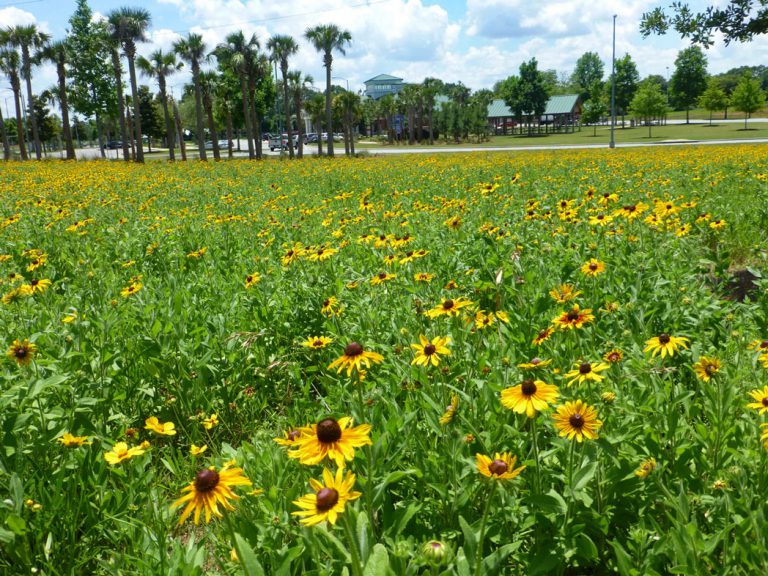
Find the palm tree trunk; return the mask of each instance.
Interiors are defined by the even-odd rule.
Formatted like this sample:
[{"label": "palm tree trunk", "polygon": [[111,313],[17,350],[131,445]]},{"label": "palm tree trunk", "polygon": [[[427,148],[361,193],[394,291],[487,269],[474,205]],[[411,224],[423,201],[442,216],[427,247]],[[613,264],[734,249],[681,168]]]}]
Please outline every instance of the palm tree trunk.
[{"label": "palm tree trunk", "polygon": [[29,51],[29,46],[25,45],[22,48],[22,63],[26,86],[27,96],[28,116],[31,123],[36,159],[41,161],[41,145],[37,123],[36,116],[34,112],[34,98],[31,85],[31,59]]},{"label": "palm tree trunk", "polygon": [[296,110],[297,123],[298,135],[298,143],[297,158],[303,158],[303,146],[304,134],[303,123],[301,113],[301,101],[300,94],[297,94],[294,98],[294,107]]},{"label": "palm tree trunk", "polygon": [[204,107],[208,122],[209,131],[212,141],[214,160],[220,160],[220,152],[218,144],[218,135],[215,126],[213,114],[213,104],[209,97],[207,97],[204,102]]},{"label": "palm tree trunk", "polygon": [[281,71],[283,82],[283,99],[285,111],[286,131],[288,135],[288,140],[289,158],[293,160],[294,156],[291,119],[290,108],[290,103],[287,78],[288,70],[287,58],[283,61],[281,61]]},{"label": "palm tree trunk", "polygon": [[57,70],[59,89],[59,99],[62,115],[62,131],[65,142],[66,152],[66,160],[75,160],[75,152],[73,143],[69,118],[68,103],[66,88],[66,73],[63,60],[57,63]]},{"label": "palm tree trunk", "polygon": [[323,140],[322,133],[323,131],[322,120],[318,117],[316,122],[317,126],[318,142],[318,156],[323,156]]},{"label": "palm tree trunk", "polygon": [[168,106],[168,101],[166,91],[166,83],[165,76],[159,74],[158,81],[160,92],[160,97],[163,109],[165,125],[166,127],[166,136],[169,153],[169,161],[175,161],[175,133],[169,111]]},{"label": "palm tree trunk", "polygon": [[10,160],[11,156],[11,152],[10,145],[7,133],[2,115],[2,110],[0,106],[0,137],[2,137],[3,144],[4,158],[6,160]]},{"label": "palm tree trunk", "polygon": [[126,114],[127,132],[129,136],[130,156],[130,160],[135,160],[136,156],[135,142],[133,137],[134,131],[133,124],[135,119],[129,109],[126,109]]},{"label": "palm tree trunk", "polygon": [[140,102],[138,95],[138,89],[135,68],[135,48],[131,49],[126,50],[126,55],[128,62],[133,103],[134,129],[136,145],[136,156],[135,161],[139,163],[144,163],[143,144],[141,125]]},{"label": "palm tree trunk", "polygon": [[[243,113],[245,121],[246,136],[248,143],[248,147],[249,159],[253,160],[255,158],[254,149],[254,134],[251,116],[249,112],[250,108],[248,85],[245,74],[241,74],[241,88],[243,104]],[[257,137],[261,137],[260,131]]]},{"label": "palm tree trunk", "polygon": [[130,160],[129,141],[124,111],[125,106],[122,82],[122,75],[119,54],[116,48],[112,50],[112,60],[113,68],[117,82],[117,105],[123,153],[123,158],[126,162]]},{"label": "palm tree trunk", "polygon": [[233,158],[233,126],[231,109],[231,105],[228,105],[227,108],[226,123],[226,127],[228,144],[228,158],[231,159]]},{"label": "palm tree trunk", "polygon": [[20,156],[22,160],[28,160],[28,155],[24,135],[24,126],[20,98],[20,82],[18,76],[16,76],[11,78],[12,87],[14,94],[14,100],[16,116],[16,120],[17,140],[19,144]]},{"label": "palm tree trunk", "polygon": [[207,161],[207,156],[205,148],[204,126],[203,115],[202,95],[199,78],[200,69],[197,61],[192,61],[193,75],[193,79],[195,94],[196,123],[198,148],[199,152],[199,159],[202,161]]},{"label": "palm tree trunk", "polygon": [[[102,124],[101,115],[96,111],[95,115],[97,134],[97,138],[101,157],[104,159],[106,158],[106,152],[105,147],[103,143]],[[76,131],[77,136],[78,140],[78,147],[80,147],[80,142],[79,131]]]},{"label": "palm tree trunk", "polygon": [[326,123],[328,136],[327,149],[327,155],[330,157],[334,157],[333,124],[333,119],[331,97],[331,83],[332,73],[331,69],[332,61],[332,56],[330,50],[325,53],[324,61],[326,69]]},{"label": "palm tree trunk", "polygon": [[187,161],[186,151],[186,147],[185,142],[183,136],[183,130],[180,115],[177,104],[175,100],[173,100],[172,104],[176,129],[179,135],[179,144],[181,157],[182,161]]}]

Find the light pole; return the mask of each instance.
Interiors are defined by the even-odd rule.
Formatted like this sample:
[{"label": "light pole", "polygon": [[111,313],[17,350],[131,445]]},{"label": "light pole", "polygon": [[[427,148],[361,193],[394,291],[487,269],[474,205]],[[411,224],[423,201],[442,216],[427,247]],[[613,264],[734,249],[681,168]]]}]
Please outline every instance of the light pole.
[{"label": "light pole", "polygon": [[615,74],[615,47],[616,25],[616,21],[617,15],[613,14],[613,29],[612,52],[612,72],[611,77],[612,81],[611,92],[611,124],[609,148],[615,148],[615,142],[614,135],[616,119],[615,100],[615,87],[616,83]]},{"label": "light pole", "polygon": [[349,83],[347,79],[346,78],[335,76],[337,77],[332,77],[332,79],[344,80],[346,83],[346,89],[349,93]]}]

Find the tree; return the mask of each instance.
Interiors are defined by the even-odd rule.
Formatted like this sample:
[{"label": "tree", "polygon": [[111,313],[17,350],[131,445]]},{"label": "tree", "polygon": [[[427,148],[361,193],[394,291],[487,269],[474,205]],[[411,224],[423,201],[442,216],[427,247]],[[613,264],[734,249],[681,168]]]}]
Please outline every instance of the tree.
[{"label": "tree", "polygon": [[298,135],[298,158],[303,158],[303,147],[304,125],[302,117],[303,101],[305,93],[314,81],[311,75],[303,75],[300,71],[296,70],[288,73],[287,77],[288,81],[289,93],[293,100],[294,108],[296,112]]},{"label": "tree", "polygon": [[165,53],[161,50],[157,50],[150,54],[149,59],[141,56],[137,59],[137,65],[144,75],[157,79],[159,91],[159,98],[163,111],[165,126],[167,143],[169,151],[169,160],[174,162],[175,158],[174,144],[175,140],[175,132],[168,105],[167,86],[166,80],[168,76],[183,68],[183,64],[177,61],[175,53]]},{"label": "tree", "polygon": [[[255,33],[247,41],[242,31],[228,34],[224,43],[218,45],[214,51],[220,66],[223,65],[233,72],[239,79],[240,83],[243,113],[248,144],[249,158],[255,159],[254,142],[254,137],[261,137],[259,127],[254,127],[252,122],[251,105],[249,90],[249,76],[254,67],[259,47],[259,43]],[[254,135],[254,128],[259,133]]]},{"label": "tree", "polygon": [[164,134],[165,130],[163,119],[161,115],[160,107],[147,86],[143,85],[139,87],[139,100],[140,120],[142,133],[148,137],[149,149],[151,153],[151,138],[162,138]]},{"label": "tree", "polygon": [[759,81],[746,72],[736,87],[730,99],[732,106],[737,110],[745,113],[745,131],[747,128],[747,122],[750,115],[759,110],[765,105],[766,96],[765,92],[761,89]]},{"label": "tree", "polygon": [[532,128],[532,118],[538,119],[544,114],[549,97],[542,73],[538,71],[536,58],[532,58],[530,61],[521,63],[519,70],[519,77],[510,77],[502,88],[503,100],[520,121],[524,115],[529,117],[528,130],[530,136]]},{"label": "tree", "polygon": [[649,12],[643,14],[640,29],[644,37],[654,34],[666,34],[670,27],[685,38],[691,38],[692,42],[707,47],[714,43],[712,37],[715,32],[721,32],[727,45],[732,41],[746,42],[757,36],[768,33],[768,0],[730,0],[724,7],[709,6],[702,12],[694,13],[687,4],[680,2],[673,2],[671,15],[666,13],[662,8],[658,7]]},{"label": "tree", "polygon": [[641,118],[647,124],[649,131],[649,139],[651,136],[652,122],[653,118],[657,118],[663,116],[667,110],[667,104],[666,99],[659,86],[656,82],[646,80],[641,84],[631,102],[629,108],[633,114]]},{"label": "tree", "polygon": [[207,157],[205,147],[205,141],[202,96],[200,81],[200,62],[206,59],[206,46],[201,35],[189,32],[187,37],[176,41],[173,45],[174,51],[191,66],[195,96],[196,128],[196,133],[200,160],[207,161]]},{"label": "tree", "polygon": [[307,100],[304,106],[305,109],[309,115],[318,135],[318,139],[317,143],[318,147],[318,154],[320,157],[323,153],[323,137],[322,139],[323,126],[322,122],[325,114],[325,104],[323,95],[317,92],[313,97]]},{"label": "tree", "polygon": [[[624,116],[632,101],[638,86],[639,80],[639,75],[636,65],[629,54],[625,54],[625,56],[615,61],[615,106],[619,110],[622,117],[622,127],[624,124]],[[607,83],[605,89],[610,90],[610,83]]]},{"label": "tree", "polygon": [[69,19],[70,28],[67,34],[66,41],[69,47],[70,61],[69,78],[70,82],[69,91],[72,108],[77,112],[89,118],[94,117],[96,121],[98,138],[102,157],[106,154],[103,145],[102,120],[107,117],[116,115],[118,111],[114,95],[117,89],[115,76],[110,63],[110,51],[107,26],[104,22],[94,22],[92,12],[86,0],[78,0],[76,10]]},{"label": "tree", "polygon": [[76,156],[70,127],[68,96],[66,86],[66,66],[69,62],[70,56],[68,45],[65,41],[60,40],[55,42],[47,44],[41,51],[40,56],[44,59],[52,62],[56,65],[58,81],[57,99],[62,113],[62,131],[65,142],[66,156],[66,160],[74,160]]},{"label": "tree", "polygon": [[597,83],[602,81],[604,74],[604,65],[597,52],[586,52],[577,60],[574,71],[571,77],[571,83],[578,89],[581,96],[584,101],[588,100],[592,97],[591,88]]},{"label": "tree", "polygon": [[[25,142],[24,127],[20,97],[21,93],[21,87],[19,70],[20,60],[18,53],[14,50],[6,49],[0,50],[0,69],[9,78],[14,96],[14,101],[16,117],[16,125],[17,141],[19,146],[20,156],[21,160],[27,160],[28,158]],[[3,45],[2,36],[0,36],[0,45]]]},{"label": "tree", "polygon": [[593,135],[596,136],[597,125],[602,118],[610,114],[609,107],[605,93],[602,89],[602,82],[598,81],[589,89],[592,96],[584,105],[581,116],[581,121],[587,124],[592,124],[594,129]]},{"label": "tree", "polygon": [[699,105],[710,112],[710,119],[709,124],[712,125],[712,117],[714,111],[724,110],[728,105],[729,101],[725,92],[722,88],[719,81],[713,78],[710,78],[706,89],[700,97],[699,100]]},{"label": "tree", "polygon": [[354,155],[355,151],[354,146],[354,127],[360,114],[361,99],[359,94],[354,92],[345,90],[342,94],[336,96],[335,100],[338,104],[341,115],[344,135],[345,147],[345,153],[348,155]]},{"label": "tree", "polygon": [[[267,49],[270,50],[270,58],[274,61],[279,63],[282,77],[283,99],[286,131],[288,134],[290,143],[292,136],[290,106],[291,99],[289,98],[288,75],[288,58],[298,52],[298,45],[292,36],[284,35],[274,35],[267,43]],[[288,148],[290,159],[294,157],[293,145],[289,145]]]},{"label": "tree", "polygon": [[331,96],[331,81],[332,73],[333,53],[334,49],[344,55],[346,45],[351,43],[351,35],[349,31],[339,29],[337,25],[331,24],[327,25],[319,25],[305,30],[305,36],[312,44],[317,51],[323,53],[323,60],[326,71],[326,128],[329,135],[327,146],[328,156],[334,157],[333,140],[333,120]]},{"label": "tree", "polygon": [[442,87],[442,80],[429,77],[424,79],[422,86],[422,93],[424,98],[424,102],[427,113],[427,119],[429,134],[429,144],[434,146],[434,125],[433,118],[436,98]]},{"label": "tree", "polygon": [[[140,8],[131,8],[123,7],[113,11],[107,16],[113,39],[122,45],[123,51],[128,63],[132,97],[134,118],[141,118],[139,109],[140,103],[135,67],[136,51],[136,42],[146,41],[145,33],[151,22],[151,15],[147,10]],[[135,138],[137,147],[136,162],[143,163],[144,159],[141,125],[141,121],[134,121]]]},{"label": "tree", "polygon": [[215,123],[213,110],[214,104],[213,100],[218,90],[219,79],[217,73],[213,70],[209,71],[202,71],[199,75],[200,86],[202,95],[203,106],[207,119],[209,132],[212,143],[213,156],[215,160],[220,160],[220,151],[218,143],[218,134]]},{"label": "tree", "polygon": [[672,75],[669,85],[670,100],[674,107],[686,109],[686,124],[689,124],[689,112],[706,89],[708,76],[707,69],[707,59],[699,46],[691,46],[679,52],[675,61],[675,70]]},{"label": "tree", "polygon": [[2,139],[3,147],[3,157],[6,161],[11,159],[11,153],[10,144],[9,140],[4,119],[2,115],[2,107],[0,107],[0,138]]},{"label": "tree", "polygon": [[31,113],[34,99],[31,82],[31,71],[33,59],[32,49],[40,49],[50,39],[49,35],[38,31],[37,26],[32,25],[8,27],[5,31],[4,37],[7,44],[21,49],[22,64],[21,69],[21,75],[26,84],[28,109],[35,149],[36,159],[41,160],[41,140],[35,114]]}]

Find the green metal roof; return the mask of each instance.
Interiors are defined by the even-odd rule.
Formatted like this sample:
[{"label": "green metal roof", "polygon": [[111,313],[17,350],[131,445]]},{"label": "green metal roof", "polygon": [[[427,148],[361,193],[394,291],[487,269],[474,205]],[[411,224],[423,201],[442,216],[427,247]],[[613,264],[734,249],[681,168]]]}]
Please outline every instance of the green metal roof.
[{"label": "green metal roof", "polygon": [[490,118],[513,117],[515,115],[504,102],[502,99],[494,99],[489,105],[487,111],[487,117]]},{"label": "green metal roof", "polygon": [[572,94],[568,95],[553,96],[549,99],[545,110],[544,115],[569,114],[573,112],[573,110],[577,103],[579,98],[579,94]]},{"label": "green metal roof", "polygon": [[401,82],[404,79],[385,74],[380,74],[364,82],[364,84],[375,82]]}]

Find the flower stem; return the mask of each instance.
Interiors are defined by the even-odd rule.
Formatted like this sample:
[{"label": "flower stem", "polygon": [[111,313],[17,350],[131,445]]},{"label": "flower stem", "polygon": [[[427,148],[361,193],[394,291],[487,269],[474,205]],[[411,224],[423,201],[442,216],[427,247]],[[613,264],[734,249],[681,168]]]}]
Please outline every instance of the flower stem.
[{"label": "flower stem", "polygon": [[354,532],[350,524],[349,514],[344,514],[344,526],[348,541],[351,558],[352,567],[352,576],[362,576],[363,573],[361,563],[357,542],[355,539]]},{"label": "flower stem", "polygon": [[536,421],[538,416],[538,414],[531,419],[531,426],[532,446],[534,458],[536,466],[536,475],[535,494],[541,494],[542,490],[541,481],[541,474],[539,454],[538,446],[537,431]]},{"label": "flower stem", "polygon": [[487,519],[489,514],[491,502],[495,493],[497,481],[491,481],[491,487],[488,493],[481,522],[480,534],[479,535],[476,552],[475,567],[475,576],[480,576],[482,567],[483,555],[483,548]]}]

